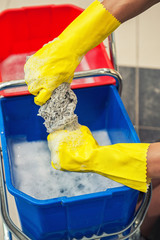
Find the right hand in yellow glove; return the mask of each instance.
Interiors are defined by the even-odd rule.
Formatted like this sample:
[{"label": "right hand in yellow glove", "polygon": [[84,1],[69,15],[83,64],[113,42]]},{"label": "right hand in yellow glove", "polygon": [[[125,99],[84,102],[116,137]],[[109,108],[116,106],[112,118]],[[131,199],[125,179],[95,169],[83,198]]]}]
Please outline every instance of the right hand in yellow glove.
[{"label": "right hand in yellow glove", "polygon": [[121,183],[129,187],[136,189],[140,191],[146,192],[150,179],[147,178],[147,166],[146,162],[147,152],[149,144],[143,143],[124,143],[106,146],[99,146],[93,137],[89,129],[85,126],[80,126],[75,130],[71,131],[67,130],[60,130],[52,133],[48,135],[48,143],[51,154],[52,166],[57,169],[72,171],[84,171],[95,172],[116,181]]},{"label": "right hand in yellow glove", "polygon": [[66,82],[71,83],[75,70],[85,54],[91,49],[95,47],[99,44],[112,32],[121,24],[112,14],[110,14],[98,0],[95,0],[92,4],[69,25],[54,41],[50,42],[42,47],[42,48],[29,58],[25,65],[25,80],[28,85],[28,89],[35,97],[35,103],[38,105],[42,105],[50,98],[52,93],[62,82]]}]

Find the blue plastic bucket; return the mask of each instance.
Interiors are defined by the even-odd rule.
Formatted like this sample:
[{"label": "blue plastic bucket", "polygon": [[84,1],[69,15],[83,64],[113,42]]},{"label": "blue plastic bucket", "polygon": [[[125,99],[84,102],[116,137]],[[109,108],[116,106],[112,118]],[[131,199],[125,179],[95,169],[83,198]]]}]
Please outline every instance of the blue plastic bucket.
[{"label": "blue plastic bucket", "polygon": [[[11,148],[9,138],[21,135],[25,136],[28,141],[42,140],[46,139],[47,134],[43,123],[43,119],[37,116],[38,108],[35,104],[31,95],[19,96],[0,99],[0,126],[2,150],[3,155],[6,180],[6,184],[9,191],[15,198],[16,203],[22,227],[23,232],[27,234],[31,239],[48,240],[63,240],[75,238],[77,239],[85,236],[90,237],[94,234],[100,234],[104,232],[111,233],[124,229],[130,222],[133,218],[139,192],[125,186],[109,189],[103,192],[83,195],[75,197],[66,197],[44,200],[37,200],[20,191],[14,187],[14,180],[12,176],[12,164],[14,160],[11,153]],[[103,86],[92,87],[86,88],[74,89],[78,99],[76,111],[78,115],[80,124],[86,125],[93,131],[106,129],[109,135],[112,144],[122,142],[140,142],[115,86],[111,85],[105,85]]]}]

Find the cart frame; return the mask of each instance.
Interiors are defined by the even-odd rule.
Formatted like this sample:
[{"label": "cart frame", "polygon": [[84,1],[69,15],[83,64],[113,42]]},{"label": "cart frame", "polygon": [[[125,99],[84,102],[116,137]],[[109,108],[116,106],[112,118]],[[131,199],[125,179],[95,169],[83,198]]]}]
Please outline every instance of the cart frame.
[{"label": "cart frame", "polygon": [[[0,150],[0,208],[3,220],[4,236],[4,240],[12,240],[12,233],[18,240],[32,240],[22,232],[22,230],[17,227],[13,222],[10,217],[8,209],[8,201],[6,191],[5,176],[3,162],[3,155],[1,147]],[[135,234],[140,227],[144,219],[148,209],[151,200],[152,190],[151,184],[146,194],[143,194],[143,199],[141,204],[135,214],[134,218],[128,226],[124,229],[120,231],[108,234],[104,233],[99,236],[94,235],[90,238],[84,237],[80,240],[87,240],[100,239],[104,237],[113,237],[117,236],[119,240],[124,240],[129,238]],[[73,79],[85,78],[89,77],[108,76],[113,77],[116,81],[116,86],[119,93],[121,96],[122,88],[122,78],[117,70],[117,66],[115,54],[115,49],[114,36],[115,35],[111,34],[108,39],[109,43],[109,50],[111,62],[114,68],[114,69],[103,68],[99,69],[85,71],[79,72],[75,72]],[[0,91],[11,88],[18,87],[26,85],[25,80],[12,80],[12,81],[0,83]],[[131,229],[130,233],[126,235],[126,231]]]}]

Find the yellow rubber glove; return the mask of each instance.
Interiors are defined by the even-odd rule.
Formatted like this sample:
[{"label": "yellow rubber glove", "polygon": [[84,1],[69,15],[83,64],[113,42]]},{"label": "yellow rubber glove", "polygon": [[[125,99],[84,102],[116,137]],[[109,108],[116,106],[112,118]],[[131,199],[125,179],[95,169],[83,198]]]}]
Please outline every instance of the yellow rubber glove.
[{"label": "yellow rubber glove", "polygon": [[124,143],[105,146],[99,146],[95,139],[93,137],[89,129],[85,126],[81,126],[76,130],[71,131],[65,130],[60,130],[52,133],[48,135],[48,143],[51,153],[52,166],[57,169],[72,171],[84,171],[95,172],[127,186],[143,192],[146,192],[150,181],[147,177],[146,173],[147,171],[146,160],[149,144],[141,143]]},{"label": "yellow rubber glove", "polygon": [[73,78],[74,72],[77,67],[85,54],[90,50],[98,45],[120,25],[120,22],[105,9],[101,3],[97,0],[95,0],[92,4],[69,25],[55,40],[45,45],[38,51],[30,57],[25,65],[25,80],[28,85],[28,90],[35,96],[35,103],[38,105],[42,105],[50,98],[53,91],[56,88],[63,82],[71,83]]}]

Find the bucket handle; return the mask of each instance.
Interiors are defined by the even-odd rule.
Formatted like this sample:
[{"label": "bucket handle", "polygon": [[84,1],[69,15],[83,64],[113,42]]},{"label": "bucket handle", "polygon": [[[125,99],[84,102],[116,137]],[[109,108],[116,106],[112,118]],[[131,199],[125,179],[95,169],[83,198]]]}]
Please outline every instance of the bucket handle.
[{"label": "bucket handle", "polygon": [[[100,239],[104,237],[109,237],[113,236],[113,237],[117,236],[119,240],[123,240],[127,239],[133,235],[135,234],[135,233],[140,227],[143,221],[148,209],[151,198],[152,192],[152,186],[150,185],[148,190],[146,194],[144,194],[142,203],[141,204],[136,212],[135,216],[131,223],[124,229],[120,231],[113,233],[102,233],[104,234],[98,236],[96,235],[91,236],[93,237],[88,238],[84,236],[81,240],[91,240]],[[28,237],[14,224],[9,215],[7,198],[4,174],[3,161],[2,150],[0,147],[0,204],[2,217],[5,225],[9,230],[8,233],[7,240],[11,240],[10,232],[15,235],[16,238],[20,240],[32,240]],[[130,233],[126,235],[126,231],[128,230],[131,229]]]},{"label": "bucket handle", "polygon": [[[141,204],[135,214],[134,218],[128,226],[124,229],[120,231],[112,233],[104,233],[100,235],[94,235],[91,237],[90,238],[84,237],[80,239],[75,239],[75,238],[72,240],[99,240],[104,238],[105,237],[118,237],[117,240],[124,240],[128,239],[134,235],[140,227],[143,222],[144,219],[146,214],[151,200],[152,194],[152,184],[150,184],[150,185],[147,192],[143,194],[143,200]],[[130,233],[126,235],[126,231],[128,230],[131,229]]]},{"label": "bucket handle", "polygon": [[[75,71],[73,79],[75,80],[76,79],[92,77],[107,76],[113,77],[116,81],[116,86],[120,95],[121,95],[122,89],[122,78],[119,72],[114,69],[105,68],[102,68],[98,69],[88,70],[84,71],[76,72]],[[25,86],[26,84],[24,79],[22,80],[13,80],[5,82],[1,82],[0,85],[0,91],[3,90],[16,87]]]}]

